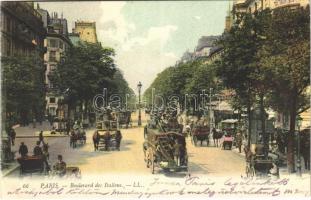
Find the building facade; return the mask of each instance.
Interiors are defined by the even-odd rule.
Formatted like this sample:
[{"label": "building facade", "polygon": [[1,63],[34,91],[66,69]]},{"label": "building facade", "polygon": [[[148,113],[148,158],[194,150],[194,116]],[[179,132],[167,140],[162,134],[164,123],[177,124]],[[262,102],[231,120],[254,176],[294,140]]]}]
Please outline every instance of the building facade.
[{"label": "building facade", "polygon": [[[1,2],[1,56],[10,57],[35,57],[39,59],[43,59],[43,56],[46,51],[44,44],[44,39],[46,36],[46,30],[43,24],[41,15],[34,8],[34,4],[25,2],[13,2]],[[18,122],[14,120],[10,121],[7,111],[5,106],[2,106],[1,111],[2,111],[1,132],[1,167],[5,167],[4,163],[12,161],[14,158],[14,154],[11,150],[11,145],[6,133],[6,128],[11,126]],[[38,74],[43,81],[44,74],[42,69],[42,74]],[[40,62],[37,64],[44,69],[44,65]]]},{"label": "building facade", "polygon": [[44,43],[44,39],[46,35],[46,31],[44,28],[42,20],[40,13],[35,10],[32,3],[20,2],[1,2],[1,56],[22,56],[39,55],[42,59],[45,52]]},{"label": "building facade", "polygon": [[67,114],[67,111],[63,110],[60,111],[60,108],[64,106],[60,105],[64,98],[62,93],[55,85],[51,79],[52,72],[56,69],[57,65],[60,61],[62,56],[68,48],[72,45],[68,37],[67,20],[62,17],[58,19],[58,14],[53,12],[51,17],[46,10],[38,9],[39,12],[42,13],[44,23],[47,22],[47,35],[44,41],[44,45],[47,49],[47,51],[44,55],[44,62],[46,66],[45,77],[45,82],[47,90],[46,97],[46,114],[52,116],[58,116],[58,113],[62,113],[63,118],[66,118]]},{"label": "building facade", "polygon": [[96,23],[94,22],[81,21],[77,21],[76,23],[75,21],[75,27],[72,31],[73,33],[78,34],[81,40],[82,41],[92,43],[96,43],[98,42],[97,38],[96,29]]},{"label": "building facade", "polygon": [[309,4],[309,0],[236,0],[234,1],[234,5],[233,7],[235,12],[246,12],[253,13],[258,10],[263,10],[268,8],[270,9],[274,9],[288,7],[296,8],[301,6],[304,7]]}]

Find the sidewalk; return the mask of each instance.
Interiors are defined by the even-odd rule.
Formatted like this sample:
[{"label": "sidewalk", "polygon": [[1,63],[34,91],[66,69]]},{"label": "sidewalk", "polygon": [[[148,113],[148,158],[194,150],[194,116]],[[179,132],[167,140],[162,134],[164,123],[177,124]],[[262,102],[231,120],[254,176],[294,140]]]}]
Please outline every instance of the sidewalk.
[{"label": "sidewalk", "polygon": [[19,127],[15,128],[16,134],[15,146],[11,146],[12,150],[15,154],[15,157],[13,162],[7,163],[1,163],[5,166],[1,169],[1,173],[2,177],[8,176],[10,174],[16,170],[19,169],[19,165],[17,161],[16,162],[16,158],[18,155],[17,151],[18,153],[19,143],[22,141],[26,142],[29,151],[30,153],[35,145],[35,143],[38,139],[39,132],[42,130],[44,134],[42,135],[45,137],[69,137],[66,135],[62,134],[62,135],[58,133],[54,135],[51,135],[50,132],[51,127],[49,123],[50,122],[43,122],[41,126],[38,122],[36,125],[36,127],[35,129],[31,123],[29,126],[23,127]]},{"label": "sidewalk", "polygon": [[16,159],[14,162],[8,163],[4,163],[4,165],[8,166],[6,167],[1,169],[1,176],[3,177],[7,176],[16,170],[19,169],[19,165],[16,161]]},{"label": "sidewalk", "polygon": [[36,125],[36,129],[35,127],[34,129],[32,124],[28,125],[30,126],[23,127],[19,127],[15,128],[16,134],[17,139],[18,137],[33,136],[37,136],[36,133],[37,132],[38,134],[41,130],[44,131],[50,131],[52,129],[49,122],[45,121],[41,123],[43,124],[41,126],[38,122]]}]

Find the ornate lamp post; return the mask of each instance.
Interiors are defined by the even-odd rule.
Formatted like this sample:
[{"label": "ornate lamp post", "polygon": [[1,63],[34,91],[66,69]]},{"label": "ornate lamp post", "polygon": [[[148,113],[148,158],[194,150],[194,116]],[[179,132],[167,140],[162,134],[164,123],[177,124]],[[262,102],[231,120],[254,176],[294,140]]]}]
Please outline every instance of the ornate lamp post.
[{"label": "ornate lamp post", "polygon": [[141,126],[141,91],[142,85],[140,81],[137,86],[139,95],[139,105],[138,103],[139,108],[138,121],[138,126]]},{"label": "ornate lamp post", "polygon": [[297,165],[298,175],[301,176],[301,166],[300,151],[300,128],[302,124],[302,118],[299,116],[298,115],[296,120],[297,120],[298,133],[297,137],[298,135],[297,140]]},{"label": "ornate lamp post", "polygon": [[212,127],[213,129],[212,125],[213,125],[211,121],[212,119],[211,115],[212,109],[211,99],[212,97],[212,92],[213,88],[210,88],[209,91],[210,95],[209,93],[209,123],[210,133],[212,133]]}]

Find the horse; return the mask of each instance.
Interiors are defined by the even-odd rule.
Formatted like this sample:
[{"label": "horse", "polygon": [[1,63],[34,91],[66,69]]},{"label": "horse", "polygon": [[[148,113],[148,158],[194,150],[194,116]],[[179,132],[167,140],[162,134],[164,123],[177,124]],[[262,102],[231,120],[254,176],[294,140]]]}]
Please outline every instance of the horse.
[{"label": "horse", "polygon": [[94,147],[94,151],[98,150],[99,143],[100,139],[100,135],[99,135],[98,131],[95,131],[93,135],[93,141]]},{"label": "horse", "polygon": [[213,140],[214,142],[214,146],[218,147],[219,141],[219,139],[221,139],[223,135],[223,133],[219,131],[219,132],[215,130],[217,129],[213,129],[212,132]]}]

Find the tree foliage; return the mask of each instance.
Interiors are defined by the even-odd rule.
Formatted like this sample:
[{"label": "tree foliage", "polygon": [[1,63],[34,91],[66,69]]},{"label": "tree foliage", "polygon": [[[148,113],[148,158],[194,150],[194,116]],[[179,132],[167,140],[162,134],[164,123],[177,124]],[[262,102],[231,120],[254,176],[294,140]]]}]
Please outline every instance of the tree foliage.
[{"label": "tree foliage", "polygon": [[[237,95],[239,103],[247,105],[248,111],[253,104],[259,103],[262,110],[266,107],[271,107],[275,110],[290,115],[290,134],[288,146],[288,158],[290,171],[292,172],[294,168],[293,144],[294,136],[296,115],[310,107],[307,100],[308,94],[307,90],[310,80],[310,43],[309,39],[310,35],[310,27],[309,7],[296,9],[286,8],[260,11],[253,14],[247,13],[239,14],[235,24],[228,34],[224,36],[220,43],[225,50],[218,68],[218,75],[222,80],[226,87],[234,89]],[[264,123],[262,123],[262,130],[265,130]]]},{"label": "tree foliage", "polygon": [[[152,88],[155,88],[155,95],[161,95],[169,101],[171,100],[167,99],[174,95],[179,97],[179,102],[182,107],[185,99],[185,95],[196,95],[199,102],[200,100],[200,95],[204,89],[208,94],[209,88],[219,89],[219,84],[215,76],[215,66],[212,64],[206,64],[204,60],[195,60],[193,61],[189,61],[185,63],[180,63],[176,66],[166,68],[165,70],[158,74],[156,78],[151,85],[144,94],[147,98],[150,103],[151,99]],[[193,107],[193,98],[187,98],[187,103]]]},{"label": "tree foliage", "polygon": [[35,57],[29,57],[13,56],[11,57],[3,57],[1,62],[2,66],[3,79],[2,80],[3,102],[4,110],[7,114],[8,119],[7,120],[11,121],[8,123],[15,123],[19,122],[23,125],[27,124],[33,117],[40,121],[43,117],[45,108],[45,93],[44,74],[44,70],[42,60],[38,59]]},{"label": "tree foliage", "polygon": [[129,87],[120,70],[115,65],[113,56],[115,55],[114,50],[110,48],[104,48],[98,43],[81,43],[77,46],[71,47],[63,56],[61,61],[58,65],[51,78],[60,90],[65,92],[68,88],[67,102],[73,106],[81,104],[81,102],[89,102],[97,94],[101,94],[106,87],[109,93],[109,94],[116,93],[133,92]]}]

